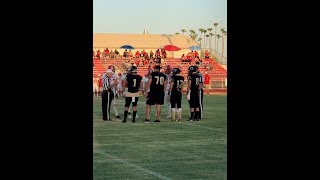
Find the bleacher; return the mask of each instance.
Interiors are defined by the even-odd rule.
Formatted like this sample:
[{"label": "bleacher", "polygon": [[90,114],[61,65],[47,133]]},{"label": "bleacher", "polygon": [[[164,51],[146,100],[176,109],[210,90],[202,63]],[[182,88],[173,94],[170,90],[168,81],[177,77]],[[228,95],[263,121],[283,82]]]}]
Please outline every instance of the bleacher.
[{"label": "bleacher", "polygon": [[[221,66],[212,58],[208,60],[203,59],[203,63],[204,64],[198,68],[203,75],[205,71],[206,72],[207,72],[211,79],[211,82],[216,82],[223,83],[224,80],[227,76],[227,70],[225,69]],[[103,74],[106,70],[107,67],[111,65],[115,65],[117,72],[121,72],[123,73],[125,71],[124,66],[125,59],[123,58],[111,59],[110,58],[106,60],[101,59],[101,60],[97,59],[93,60],[94,66],[93,70],[93,74]],[[180,59],[179,58],[176,58],[172,59],[167,59],[166,61],[167,65],[171,65],[171,68],[178,67],[179,64],[181,67],[181,75],[183,75],[186,79],[187,77],[187,73],[188,67],[191,65],[188,63],[182,63]],[[146,66],[139,66],[138,69],[138,74],[142,76],[143,76],[148,73],[148,67]],[[203,65],[209,63],[214,67],[211,71],[206,71],[204,66]]]}]

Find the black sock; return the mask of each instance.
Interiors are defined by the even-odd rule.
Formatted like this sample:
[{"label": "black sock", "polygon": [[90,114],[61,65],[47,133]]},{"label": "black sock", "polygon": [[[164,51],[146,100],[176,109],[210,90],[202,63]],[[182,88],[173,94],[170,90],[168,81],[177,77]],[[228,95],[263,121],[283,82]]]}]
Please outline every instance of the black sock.
[{"label": "black sock", "polygon": [[122,121],[126,121],[127,116],[128,112],[129,111],[124,111],[124,120]]},{"label": "black sock", "polygon": [[133,114],[132,121],[135,122],[135,118],[136,118],[137,111],[133,111]]},{"label": "black sock", "polygon": [[194,116],[194,112],[191,112],[191,117],[189,118],[193,118]]},{"label": "black sock", "polygon": [[195,117],[197,120],[200,116],[200,111],[196,111],[195,113]]}]

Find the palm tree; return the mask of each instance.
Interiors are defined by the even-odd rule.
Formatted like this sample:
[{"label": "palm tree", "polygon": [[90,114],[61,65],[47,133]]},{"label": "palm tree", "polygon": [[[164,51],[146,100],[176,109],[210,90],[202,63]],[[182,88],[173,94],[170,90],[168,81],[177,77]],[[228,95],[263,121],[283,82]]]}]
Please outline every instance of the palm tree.
[{"label": "palm tree", "polygon": [[[222,36],[218,34],[217,36],[218,40],[217,44],[217,48],[216,52],[218,53],[219,42],[219,38]],[[221,60],[219,60],[219,63],[221,63]]]},{"label": "palm tree", "polygon": [[[215,35],[217,35],[217,27],[219,24],[218,23],[214,23],[215,29]],[[216,37],[218,36],[215,36],[215,49],[217,53],[217,46]]]},{"label": "palm tree", "polygon": [[207,32],[207,30],[203,30],[204,35],[203,33],[204,39],[204,43],[205,47],[204,48],[206,49],[205,36]]},{"label": "palm tree", "polygon": [[184,36],[185,31],[186,32],[188,32],[184,29],[181,29],[181,30]]},{"label": "palm tree", "polygon": [[201,48],[201,42],[202,38],[198,38],[198,41]]},{"label": "palm tree", "polygon": [[222,35],[222,48],[221,57],[221,61],[223,59],[224,47],[224,38],[226,34],[226,32],[222,27],[221,31]]},{"label": "palm tree", "polygon": [[208,28],[207,31],[208,31],[210,36],[209,41],[209,52],[213,51],[211,49],[211,42],[212,38],[210,37],[212,37],[211,33],[212,35],[211,31],[214,30],[212,28]]},{"label": "palm tree", "polygon": [[[202,28],[199,29],[200,33],[200,37],[202,37],[202,33],[204,32],[204,29]],[[201,42],[201,44],[202,44],[202,43]],[[203,43],[203,45],[204,45],[204,44]]]},{"label": "palm tree", "polygon": [[189,30],[190,34],[188,35],[194,40],[197,38],[198,34],[196,34],[194,30]]},{"label": "palm tree", "polygon": [[209,52],[212,53],[212,47],[211,49],[212,45],[211,47],[212,36],[215,35],[213,33],[209,33],[210,38],[209,43],[210,41],[209,45],[210,47],[209,48]]},{"label": "palm tree", "polygon": [[[206,39],[206,45],[204,46],[206,46],[210,36],[211,35],[207,34],[205,35]],[[210,42],[210,41],[209,40],[209,42]],[[210,49],[209,48],[209,50],[210,50]]]}]

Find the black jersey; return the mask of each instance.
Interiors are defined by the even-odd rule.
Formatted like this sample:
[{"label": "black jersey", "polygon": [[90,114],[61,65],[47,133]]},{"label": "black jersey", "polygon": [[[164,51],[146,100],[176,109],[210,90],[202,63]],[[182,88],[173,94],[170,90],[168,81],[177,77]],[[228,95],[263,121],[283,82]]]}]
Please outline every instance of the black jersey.
[{"label": "black jersey", "polygon": [[164,87],[167,76],[164,73],[160,72],[152,72],[150,75],[152,79],[152,81],[150,87],[150,91],[153,92],[157,92],[164,91]]},{"label": "black jersey", "polygon": [[138,75],[128,74],[126,77],[127,82],[128,92],[134,93],[139,92],[140,85],[142,78],[142,76]]},{"label": "black jersey", "polygon": [[[203,79],[204,79],[202,74],[200,72],[196,75],[198,75],[200,79],[199,78],[199,83],[202,83],[203,85]],[[202,89],[202,88],[201,87],[201,89]]]},{"label": "black jersey", "polygon": [[177,76],[172,76],[171,79],[171,83],[173,83],[173,86],[171,91],[174,92],[181,92],[181,89],[184,81],[184,77],[179,75],[175,75]]},{"label": "black jersey", "polygon": [[199,84],[202,83],[202,75],[201,77],[197,74],[192,74],[188,75],[188,81],[191,80],[191,85],[190,90],[193,91],[198,91],[199,89]]}]

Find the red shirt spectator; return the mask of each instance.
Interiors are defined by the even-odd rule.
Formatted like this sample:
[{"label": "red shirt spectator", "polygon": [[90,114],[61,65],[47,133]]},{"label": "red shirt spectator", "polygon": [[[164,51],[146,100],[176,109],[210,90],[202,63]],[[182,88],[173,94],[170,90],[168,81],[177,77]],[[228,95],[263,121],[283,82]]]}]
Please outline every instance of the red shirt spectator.
[{"label": "red shirt spectator", "polygon": [[206,71],[205,73],[204,84],[209,84],[210,82],[210,77],[207,73]]},{"label": "red shirt spectator", "polygon": [[197,50],[196,52],[195,50],[195,57],[199,57]]},{"label": "red shirt spectator", "polygon": [[135,56],[137,58],[141,57],[140,56],[140,55],[139,51],[136,51]]},{"label": "red shirt spectator", "polygon": [[101,55],[100,49],[98,49],[96,57],[100,59],[100,53]]},{"label": "red shirt spectator", "polygon": [[205,54],[205,58],[209,58],[209,53],[206,49]]}]

